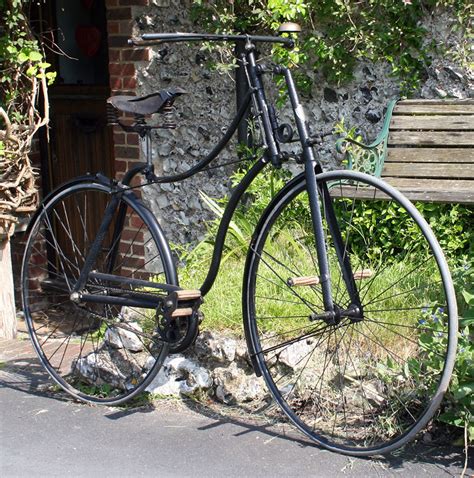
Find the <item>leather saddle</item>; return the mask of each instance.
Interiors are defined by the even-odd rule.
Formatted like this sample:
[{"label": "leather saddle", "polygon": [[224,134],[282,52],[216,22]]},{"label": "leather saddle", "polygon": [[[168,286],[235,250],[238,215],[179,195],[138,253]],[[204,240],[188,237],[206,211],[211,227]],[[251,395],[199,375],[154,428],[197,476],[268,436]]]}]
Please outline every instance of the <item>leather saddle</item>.
[{"label": "leather saddle", "polygon": [[156,113],[162,113],[163,108],[168,102],[172,103],[175,98],[187,92],[183,89],[178,87],[173,87],[153,94],[140,97],[134,96],[125,96],[123,95],[113,96],[107,99],[107,102],[117,109],[123,112],[136,114],[137,115],[148,115]]}]

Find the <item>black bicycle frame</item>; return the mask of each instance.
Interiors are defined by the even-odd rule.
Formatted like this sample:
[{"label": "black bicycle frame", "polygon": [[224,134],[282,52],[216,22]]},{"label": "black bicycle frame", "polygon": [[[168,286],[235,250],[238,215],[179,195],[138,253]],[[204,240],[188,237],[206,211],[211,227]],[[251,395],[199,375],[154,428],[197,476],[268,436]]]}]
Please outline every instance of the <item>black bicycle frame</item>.
[{"label": "black bicycle frame", "polygon": [[[240,59],[245,67],[249,81],[249,89],[239,109],[224,135],[211,152],[195,166],[186,172],[173,176],[159,177],[152,182],[167,183],[185,179],[203,170],[224,148],[232,137],[245,114],[251,98],[257,110],[256,114],[261,122],[266,144],[266,153],[250,169],[232,194],[226,207],[217,232],[211,263],[206,277],[200,288],[203,297],[209,292],[218,274],[225,240],[233,214],[243,195],[256,177],[269,162],[278,167],[281,163],[282,156],[269,113],[262,78],[265,70],[256,64],[255,47],[248,37],[245,47],[245,52]],[[334,314],[334,304],[332,295],[330,274],[323,229],[323,221],[320,204],[320,192],[323,199],[324,213],[333,240],[345,283],[353,304],[359,305],[359,299],[348,256],[344,250],[344,245],[334,212],[329,192],[326,185],[319,185],[319,193],[316,177],[322,170],[315,157],[304,110],[300,102],[290,69],[278,66],[276,71],[284,76],[301,146],[313,228],[325,312]],[[126,191],[133,176],[144,171],[144,167],[138,166],[128,173],[125,180],[118,186],[117,195],[113,196],[106,210],[104,219],[88,254],[73,292],[79,293],[86,283],[96,258],[107,230],[118,207],[119,195]],[[149,296],[144,298],[143,293],[134,295],[132,291],[127,291],[126,297],[96,296],[92,299],[96,302],[155,308],[159,305],[160,298]],[[156,284],[147,282],[128,279],[127,285],[151,286],[157,289]],[[112,243],[121,232],[120,222],[123,218],[119,210],[119,223],[115,226]],[[104,275],[103,279],[120,282],[124,279],[111,275]],[[165,286],[159,287],[165,291],[175,290],[176,286]]]}]

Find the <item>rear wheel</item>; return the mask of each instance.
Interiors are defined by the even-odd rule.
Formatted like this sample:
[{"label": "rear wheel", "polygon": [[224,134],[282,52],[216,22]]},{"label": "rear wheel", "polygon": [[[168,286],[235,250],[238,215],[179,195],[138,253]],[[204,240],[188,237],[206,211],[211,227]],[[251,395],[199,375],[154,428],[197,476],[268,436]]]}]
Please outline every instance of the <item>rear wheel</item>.
[{"label": "rear wheel", "polygon": [[[406,443],[427,423],[437,408],[447,387],[454,363],[457,334],[457,312],[452,281],[442,252],[431,231],[414,206],[399,193],[378,179],[355,172],[332,172],[318,175],[323,224],[336,316],[331,318],[325,316],[306,183],[303,177],[284,188],[269,205],[256,230],[248,253],[244,283],[244,317],[249,348],[255,365],[261,372],[276,402],[295,425],[317,443],[331,450],[352,455],[368,455],[388,452]],[[329,227],[329,197],[324,200],[321,191],[328,187],[340,238]],[[350,282],[357,292],[349,295]],[[351,278],[344,278],[343,268]]]},{"label": "rear wheel", "polygon": [[[93,403],[119,404],[131,398],[145,389],[161,367],[169,348],[159,333],[159,318],[154,308],[71,301],[71,292],[78,278],[92,242],[96,236],[112,193],[109,186],[92,181],[84,181],[64,187],[43,203],[30,228],[22,268],[22,298],[25,318],[34,347],[42,363],[56,382],[74,397]],[[98,297],[106,295],[125,298],[131,289],[151,299],[167,293],[162,289],[150,287],[136,283],[132,287],[128,281],[135,279],[157,283],[173,284],[177,280],[172,266],[163,256],[164,249],[157,227],[150,221],[146,209],[130,195],[124,194],[103,242],[91,275],[84,288],[88,294]],[[114,275],[118,280],[109,280],[100,274]]]}]

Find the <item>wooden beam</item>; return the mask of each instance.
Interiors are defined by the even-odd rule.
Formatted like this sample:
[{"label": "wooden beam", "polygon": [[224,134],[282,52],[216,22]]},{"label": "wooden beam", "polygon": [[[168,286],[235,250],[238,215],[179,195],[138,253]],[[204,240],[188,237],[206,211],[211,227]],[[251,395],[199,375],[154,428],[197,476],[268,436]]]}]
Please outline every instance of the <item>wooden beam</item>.
[{"label": "wooden beam", "polygon": [[390,184],[399,190],[410,199],[422,201],[452,203],[474,204],[474,182],[467,180],[448,180],[444,179],[440,180],[430,179],[416,179],[389,177],[383,178]]},{"label": "wooden beam", "polygon": [[[470,165],[454,163],[413,163],[403,162],[399,163],[393,162],[386,162],[383,169],[382,176],[397,177],[431,178],[474,179],[474,164]],[[474,190],[474,181],[471,186]]]},{"label": "wooden beam", "polygon": [[393,147],[388,149],[388,154],[386,162],[407,162],[430,163],[435,163],[439,162],[444,163],[474,163],[474,148],[415,148]]},{"label": "wooden beam", "polygon": [[474,146],[474,132],[422,132],[395,131],[389,133],[388,143],[389,147],[395,145],[437,146],[446,146],[450,145],[457,146]]},{"label": "wooden beam", "polygon": [[448,115],[444,116],[440,115],[425,116],[419,115],[399,115],[393,117],[390,124],[390,130],[431,130],[444,131],[448,130],[461,131],[474,131],[474,115],[466,115],[462,116],[458,115]]},{"label": "wooden beam", "polygon": [[453,114],[462,115],[470,115],[474,114],[473,109],[474,109],[473,105],[469,103],[461,104],[456,103],[452,104],[442,104],[444,103],[436,104],[422,103],[418,104],[401,102],[403,103],[398,103],[393,112],[394,115],[403,114],[420,115],[418,114],[427,115],[449,115]]}]

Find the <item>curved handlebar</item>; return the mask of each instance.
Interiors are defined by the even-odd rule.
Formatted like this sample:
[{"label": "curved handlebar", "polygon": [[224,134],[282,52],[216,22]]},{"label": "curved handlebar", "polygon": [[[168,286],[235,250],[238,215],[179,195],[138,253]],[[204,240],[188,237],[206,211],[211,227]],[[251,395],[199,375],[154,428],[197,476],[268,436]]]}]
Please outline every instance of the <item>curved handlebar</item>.
[{"label": "curved handlebar", "polygon": [[258,42],[279,43],[287,46],[290,48],[294,46],[294,40],[290,38],[277,37],[273,36],[243,35],[235,35],[199,33],[189,33],[177,32],[175,33],[149,33],[141,35],[138,39],[133,38],[128,40],[128,44],[136,46],[155,44],[173,42],[204,41],[227,42],[236,42],[243,41]]}]

